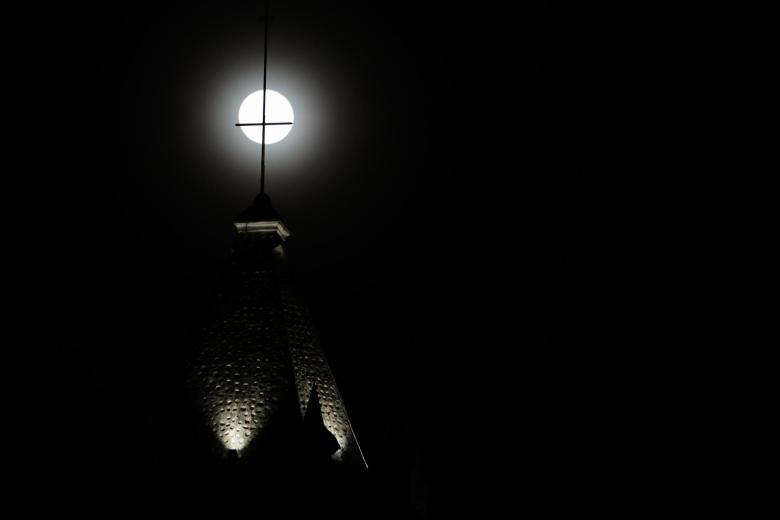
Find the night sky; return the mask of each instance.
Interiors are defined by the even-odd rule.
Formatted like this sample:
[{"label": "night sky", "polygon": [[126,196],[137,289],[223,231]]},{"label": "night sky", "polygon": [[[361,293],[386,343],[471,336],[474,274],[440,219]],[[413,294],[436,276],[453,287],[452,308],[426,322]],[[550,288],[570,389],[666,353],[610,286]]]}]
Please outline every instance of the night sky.
[{"label": "night sky", "polygon": [[[378,469],[394,467],[414,484],[400,484],[399,501],[408,493],[434,518],[511,503],[518,514],[542,502],[553,508],[583,500],[594,473],[620,435],[615,417],[625,403],[609,395],[616,365],[613,357],[607,275],[620,260],[603,250],[595,220],[604,199],[596,152],[606,139],[604,118],[616,87],[605,57],[607,20],[598,12],[556,2],[488,3],[422,7],[416,3],[290,2],[273,5],[268,87],[291,95],[297,124],[287,141],[269,147],[268,193],[293,234],[287,247],[368,462]],[[178,433],[148,419],[192,327],[207,302],[230,248],[232,220],[259,192],[259,151],[230,123],[244,95],[261,87],[263,3],[218,2],[209,7],[111,2],[110,7],[30,6],[18,8],[6,19],[5,125],[14,127],[8,147],[17,165],[6,169],[7,220],[13,249],[11,321],[22,363],[7,363],[22,413],[33,425],[17,425],[33,467],[54,480],[55,503],[88,511],[105,511],[150,496],[138,482],[164,465],[166,443],[175,443]]]}]

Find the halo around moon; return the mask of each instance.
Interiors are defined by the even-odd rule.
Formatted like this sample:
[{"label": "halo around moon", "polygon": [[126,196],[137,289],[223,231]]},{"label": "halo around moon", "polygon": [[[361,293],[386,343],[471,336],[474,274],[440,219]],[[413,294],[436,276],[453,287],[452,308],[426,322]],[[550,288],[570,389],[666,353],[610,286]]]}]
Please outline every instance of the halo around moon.
[{"label": "halo around moon", "polygon": [[[266,123],[294,123],[294,114],[290,102],[281,94],[273,90],[266,89]],[[263,122],[263,90],[258,90],[248,95],[241,104],[238,113],[238,120],[239,124],[258,123]],[[292,128],[293,124],[284,125],[266,125],[265,136],[267,144],[272,144],[280,141],[288,135]],[[262,132],[262,126],[241,126],[240,128],[248,138],[259,144],[263,143]]]}]

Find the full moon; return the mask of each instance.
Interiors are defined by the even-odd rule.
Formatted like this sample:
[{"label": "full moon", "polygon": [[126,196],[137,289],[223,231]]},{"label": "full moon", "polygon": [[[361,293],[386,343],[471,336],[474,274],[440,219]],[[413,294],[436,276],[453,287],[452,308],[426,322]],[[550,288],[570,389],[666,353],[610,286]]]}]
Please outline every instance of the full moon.
[{"label": "full moon", "polygon": [[[294,114],[290,102],[281,94],[267,88],[266,93],[266,123],[294,123]],[[240,124],[259,123],[263,122],[263,90],[258,90],[248,95],[241,104],[238,113],[238,120]],[[283,125],[266,125],[265,136],[267,144],[272,144],[280,141],[288,135],[292,128],[293,124]],[[247,137],[257,143],[263,143],[262,126],[244,126],[240,127]]]}]

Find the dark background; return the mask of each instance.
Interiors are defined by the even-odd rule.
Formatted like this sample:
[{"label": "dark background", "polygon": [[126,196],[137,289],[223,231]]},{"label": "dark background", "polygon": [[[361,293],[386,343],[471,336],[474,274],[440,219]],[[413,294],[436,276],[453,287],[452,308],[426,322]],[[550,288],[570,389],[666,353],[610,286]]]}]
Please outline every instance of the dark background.
[{"label": "dark background", "polygon": [[[279,20],[297,20],[296,46],[285,55],[310,55],[338,63],[341,84],[349,86],[350,108],[334,123],[342,146],[295,195],[273,200],[291,228],[290,254],[371,470],[398,480],[390,496],[436,519],[467,510],[506,509],[511,517],[536,507],[574,509],[615,495],[624,462],[635,457],[628,386],[632,369],[621,297],[626,258],[622,232],[605,232],[603,224],[616,199],[631,202],[603,159],[625,154],[617,121],[637,113],[623,91],[628,21],[615,31],[616,14],[559,2],[483,3],[462,6],[280,2],[273,9]],[[223,180],[211,164],[199,160],[187,129],[188,95],[181,81],[200,54],[259,31],[263,4],[221,2],[210,7],[130,3],[99,7],[27,6],[6,18],[6,126],[14,128],[6,145],[16,166],[6,169],[6,207],[15,264],[10,281],[14,338],[8,364],[20,457],[36,487],[50,478],[53,505],[108,512],[130,502],[154,506],[148,477],[164,466],[165,446],[179,434],[164,424],[151,424],[149,412],[219,274],[230,244],[230,218],[249,204],[259,187]]]}]

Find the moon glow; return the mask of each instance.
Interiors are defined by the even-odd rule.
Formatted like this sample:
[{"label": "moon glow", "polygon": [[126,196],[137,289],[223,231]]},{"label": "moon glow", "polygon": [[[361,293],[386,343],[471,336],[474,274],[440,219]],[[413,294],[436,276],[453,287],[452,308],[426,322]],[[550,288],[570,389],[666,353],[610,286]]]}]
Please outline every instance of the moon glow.
[{"label": "moon glow", "polygon": [[[290,102],[281,94],[273,90],[266,89],[266,123],[294,123],[294,113]],[[241,104],[238,113],[238,120],[239,124],[258,123],[263,122],[263,90],[258,90],[248,95]],[[277,125],[267,125],[265,129],[266,144],[277,143],[286,137],[292,129],[293,124]],[[263,126],[241,126],[240,128],[248,138],[257,143],[261,144],[263,140],[262,136]]]}]

